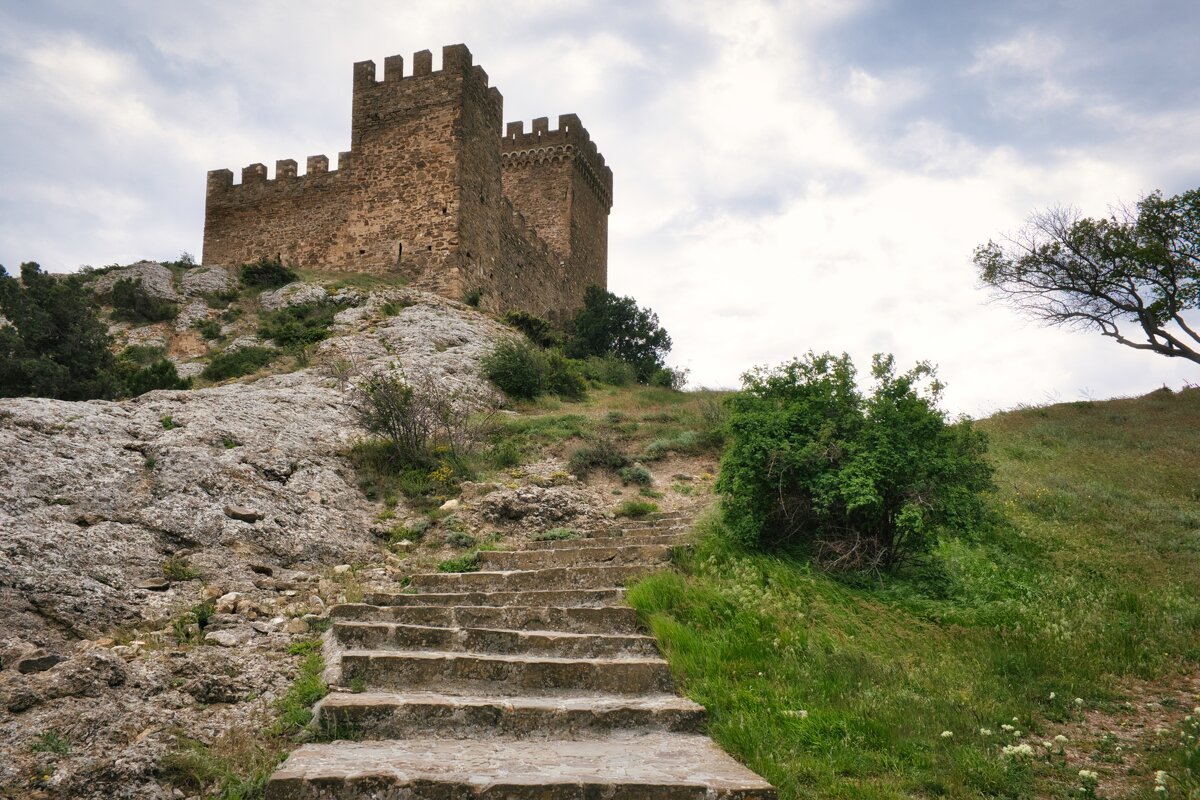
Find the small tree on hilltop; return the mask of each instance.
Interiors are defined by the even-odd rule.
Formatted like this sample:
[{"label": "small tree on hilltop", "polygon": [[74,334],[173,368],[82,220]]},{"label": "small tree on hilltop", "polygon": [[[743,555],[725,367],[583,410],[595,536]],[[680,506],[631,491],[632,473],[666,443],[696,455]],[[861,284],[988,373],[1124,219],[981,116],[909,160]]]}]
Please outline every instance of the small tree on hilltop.
[{"label": "small tree on hilltop", "polygon": [[632,297],[621,297],[593,285],[586,289],[583,308],[578,312],[571,325],[567,354],[574,358],[614,356],[631,365],[635,371],[639,382],[648,383],[656,372],[664,368],[664,359],[671,349],[672,341],[667,331],[660,326],[658,316],[648,308],[640,308]]},{"label": "small tree on hilltop", "polygon": [[1123,208],[1106,219],[1083,218],[1076,210],[1059,208],[1034,215],[1024,229],[1004,245],[991,241],[975,250],[974,262],[984,283],[993,288],[1002,299],[1051,325],[1075,326],[1096,331],[1128,347],[1200,363],[1200,341],[1194,313],[1200,305],[1200,188],[1165,199],[1158,191],[1142,199],[1134,210]]},{"label": "small tree on hilltop", "polygon": [[965,531],[978,522],[985,510],[981,493],[991,488],[991,469],[984,459],[986,439],[966,421],[949,424],[937,405],[942,389],[931,366],[922,362],[906,373],[896,374],[892,356],[876,356],[873,362],[874,392],[865,395],[856,385],[854,367],[848,356],[810,355],[773,369],[759,368],[743,376],[744,389],[727,400],[729,442],[716,487],[722,498],[722,513],[732,535],[745,545],[767,549],[794,544],[805,545],[822,565],[838,569],[885,569],[932,550],[941,531]]}]

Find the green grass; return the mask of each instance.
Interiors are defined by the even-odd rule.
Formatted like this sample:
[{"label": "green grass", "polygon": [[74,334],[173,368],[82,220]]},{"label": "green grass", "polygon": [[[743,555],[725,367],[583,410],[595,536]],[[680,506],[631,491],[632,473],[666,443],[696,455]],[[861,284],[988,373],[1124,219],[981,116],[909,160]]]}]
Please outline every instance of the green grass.
[{"label": "green grass", "polygon": [[[1000,522],[970,540],[943,541],[934,564],[877,582],[839,580],[814,570],[800,558],[739,551],[726,544],[716,518],[703,522],[698,550],[682,557],[682,573],[662,573],[634,586],[629,596],[660,639],[684,692],[709,708],[712,734],[721,744],[781,788],[781,798],[1078,797],[1079,768],[1108,770],[1103,761],[1069,762],[1035,745],[1060,722],[1081,722],[1084,709],[1117,709],[1131,679],[1165,680],[1200,667],[1200,483],[1195,478],[1200,452],[1200,390],[1134,399],[1007,412],[979,423],[991,438],[998,490],[992,502]],[[1193,756],[1183,746],[1147,752],[1140,796],[1153,797],[1154,769],[1183,770]],[[1031,761],[1003,758],[1000,746],[1015,741],[1000,725],[1013,724],[1038,753]]]},{"label": "green grass", "polygon": [[453,573],[474,572],[479,570],[480,566],[480,560],[478,551],[474,551],[463,555],[447,559],[441,562],[437,566],[437,571],[443,573]]},{"label": "green grass", "polygon": [[636,500],[627,500],[615,508],[614,512],[617,517],[624,517],[636,519],[641,519],[659,510],[658,506],[651,502]]}]

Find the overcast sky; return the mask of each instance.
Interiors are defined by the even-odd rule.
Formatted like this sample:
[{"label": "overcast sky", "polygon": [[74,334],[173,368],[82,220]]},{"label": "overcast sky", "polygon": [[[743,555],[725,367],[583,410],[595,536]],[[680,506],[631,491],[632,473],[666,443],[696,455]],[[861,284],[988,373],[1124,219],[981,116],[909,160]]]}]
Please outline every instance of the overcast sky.
[{"label": "overcast sky", "polygon": [[1064,203],[1093,216],[1159,188],[1170,195],[1200,185],[1200,3],[1184,0],[986,2],[899,0],[545,2],[221,2],[0,0],[0,265],[35,260],[51,271],[201,253],[205,172],[348,150],[352,62],[429,49],[463,41],[503,93],[507,121],[577,112],[615,172],[615,202],[610,225],[609,288],[655,309],[676,342],[671,362],[691,369],[694,384],[734,387],[744,369],[814,350],[849,351],[865,369],[871,352],[893,351],[902,365],[923,358],[939,365],[950,409],[980,415],[1019,404],[1136,394],[1200,379],[1197,367],[1126,349],[1097,335],[1046,329],[990,302],[970,262],[974,246],[1019,228],[1030,211]]}]

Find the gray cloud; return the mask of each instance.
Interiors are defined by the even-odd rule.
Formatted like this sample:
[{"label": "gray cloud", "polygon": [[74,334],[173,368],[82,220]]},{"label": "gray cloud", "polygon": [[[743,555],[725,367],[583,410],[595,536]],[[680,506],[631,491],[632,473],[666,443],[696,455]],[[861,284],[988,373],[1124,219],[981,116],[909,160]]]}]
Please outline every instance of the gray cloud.
[{"label": "gray cloud", "polygon": [[1189,2],[1109,3],[757,2],[450,2],[441,4],[216,2],[187,6],[126,0],[99,5],[61,1],[0,7],[0,102],[7,112],[0,143],[0,264],[34,259],[56,270],[200,250],[205,170],[347,149],[351,62],[465,41],[504,93],[509,120],[578,112],[616,172],[610,266],[610,287],[656,309],[676,341],[676,356],[702,384],[731,386],[747,367],[815,349],[847,350],[864,361],[874,349],[894,350],[901,362],[927,359],[940,363],[953,408],[975,412],[1051,398],[1135,393],[1191,377],[1188,367],[1122,349],[1095,336],[1042,329],[987,301],[969,266],[972,246],[1017,226],[1033,208],[1070,201],[1092,214],[1156,188],[1177,191],[1200,184],[1200,54],[1190,41],[1200,10]]}]

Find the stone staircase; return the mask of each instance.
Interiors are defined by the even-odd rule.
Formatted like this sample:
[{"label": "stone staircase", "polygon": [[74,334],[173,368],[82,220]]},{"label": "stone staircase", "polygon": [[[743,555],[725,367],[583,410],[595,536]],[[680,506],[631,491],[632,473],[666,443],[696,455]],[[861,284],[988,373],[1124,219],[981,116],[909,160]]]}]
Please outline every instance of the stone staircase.
[{"label": "stone staircase", "polygon": [[663,513],[641,523],[574,540],[530,543],[522,550],[481,553],[481,572],[416,575],[407,594],[369,594],[364,603],[334,606],[326,648],[332,692],[316,706],[317,722],[332,743],[304,745],[292,753],[268,782],[267,800],[358,798],[374,800],[517,800],[650,800],[775,800],[775,789],[719,749],[704,733],[705,709],[676,694],[667,664],[624,600],[624,583],[665,567],[673,548],[686,543],[687,519]]}]

